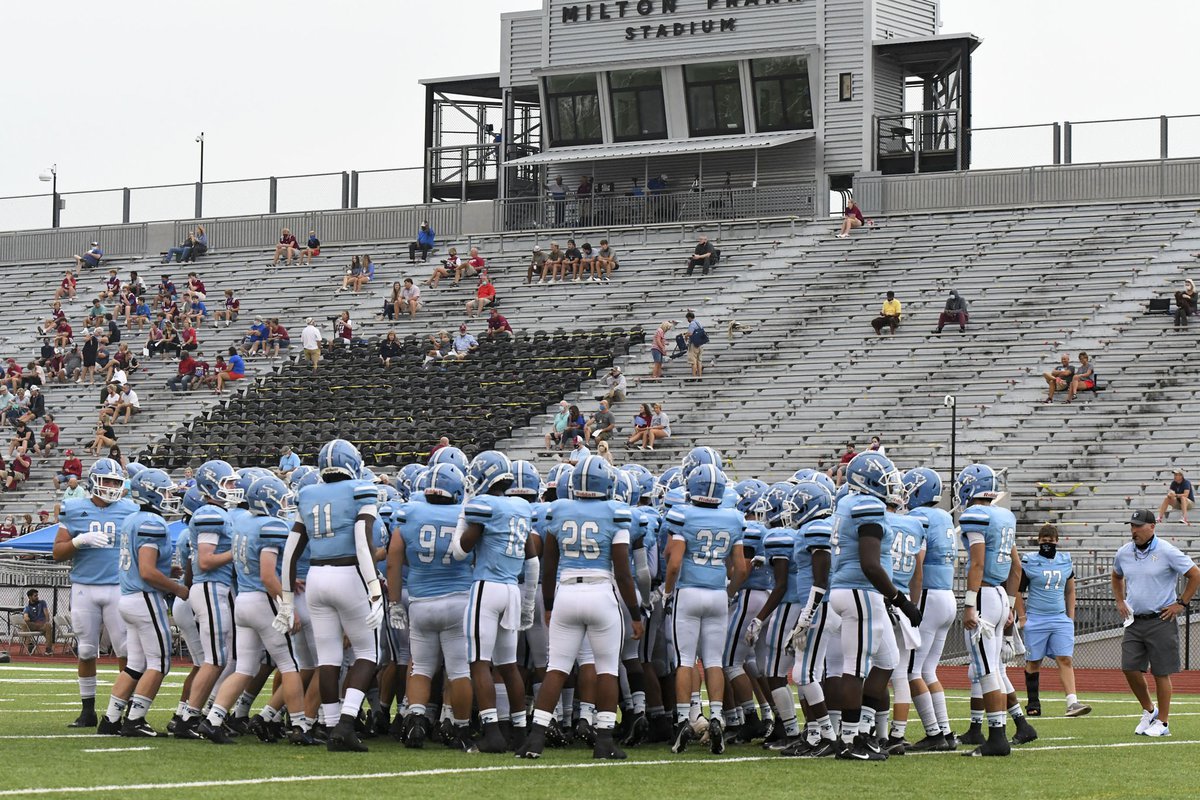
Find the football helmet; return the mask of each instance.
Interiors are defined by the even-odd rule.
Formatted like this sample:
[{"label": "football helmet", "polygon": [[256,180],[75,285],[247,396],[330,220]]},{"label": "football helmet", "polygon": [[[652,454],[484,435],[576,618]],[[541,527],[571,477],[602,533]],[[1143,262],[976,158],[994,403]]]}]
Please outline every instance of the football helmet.
[{"label": "football helmet", "polygon": [[116,460],[108,458],[101,458],[94,463],[89,470],[87,478],[87,489],[90,496],[108,503],[118,502],[124,495],[126,476],[126,472]]},{"label": "football helmet", "polygon": [[465,478],[461,470],[452,463],[442,463],[424,471],[418,480],[426,484],[423,493],[426,497],[433,495],[449,498],[455,503],[462,502],[465,489]]},{"label": "football helmet", "polygon": [[810,468],[802,468],[795,471],[792,476],[787,481],[794,484],[798,484],[805,481],[813,480],[818,471]]},{"label": "football helmet", "polygon": [[542,480],[535,466],[527,460],[514,460],[511,464],[514,477],[512,484],[505,493],[506,495],[523,497],[530,502],[535,502],[542,492]]},{"label": "football helmet", "polygon": [[319,477],[315,468],[307,465],[302,465],[291,472],[289,479],[289,487],[293,493],[298,495],[300,488],[318,482]]},{"label": "football helmet", "polygon": [[362,473],[363,465],[362,457],[354,445],[343,439],[333,439],[321,447],[317,459],[317,470],[322,480],[332,477],[340,476],[344,478],[354,480],[359,479]]},{"label": "football helmet", "polygon": [[163,516],[179,514],[182,504],[182,498],[178,493],[179,488],[164,470],[143,468],[130,479],[130,497],[140,506],[149,506]]},{"label": "football helmet", "polygon": [[514,480],[514,476],[511,462],[504,453],[494,450],[489,450],[479,454],[471,461],[465,473],[467,495],[472,496],[488,493],[493,486],[501,482]]},{"label": "football helmet", "polygon": [[828,516],[832,513],[833,497],[823,485],[812,479],[796,484],[785,501],[786,513],[785,521],[789,527],[798,528],[809,521]]},{"label": "football helmet", "polygon": [[280,479],[272,475],[253,480],[247,495],[247,501],[251,511],[258,515],[284,518],[294,513],[296,508],[294,496],[285,483]]},{"label": "football helmet", "polygon": [[715,449],[705,446],[694,447],[682,460],[681,467],[682,474],[686,478],[695,467],[707,464],[715,466],[719,470],[723,470],[723,461],[721,456]]},{"label": "football helmet", "polygon": [[238,474],[228,462],[221,460],[210,460],[202,464],[196,471],[196,485],[207,501],[214,502],[232,508],[241,503],[244,499],[242,490],[238,485]]},{"label": "football helmet", "polygon": [[[421,465],[414,463],[409,463],[401,467],[397,474],[395,484],[402,498],[407,499],[411,494],[413,485],[417,478],[426,468]],[[459,468],[460,473],[463,471]]]},{"label": "football helmet", "polygon": [[857,455],[848,463],[846,470],[846,483],[850,486],[851,491],[876,497],[891,505],[902,506],[904,502],[904,493],[902,477],[891,460],[877,453],[868,451]]},{"label": "football helmet", "polygon": [[431,467],[441,463],[450,463],[456,466],[465,474],[467,473],[469,464],[466,455],[460,448],[450,446],[440,448],[429,457],[427,466]]},{"label": "football helmet", "polygon": [[[687,475],[685,484],[688,502],[694,503],[701,502],[708,504],[719,505],[724,498],[727,481],[726,477],[715,463],[707,463],[695,465]],[[712,448],[696,448],[710,450]]]},{"label": "football helmet", "polygon": [[125,466],[125,470],[128,477],[131,478],[147,468],[146,466],[136,461],[131,461]]},{"label": "football helmet", "polygon": [[601,499],[609,499],[613,497],[616,478],[616,473],[606,460],[598,456],[589,456],[574,467],[571,473],[570,483],[571,497],[576,498]]},{"label": "football helmet", "polygon": [[1001,475],[986,464],[979,463],[969,465],[961,471],[955,479],[954,486],[955,510],[961,510],[967,507],[973,499],[978,497],[989,498],[995,498],[1002,490]]},{"label": "football helmet", "polygon": [[735,485],[734,489],[738,497],[737,510],[743,513],[754,513],[754,508],[763,494],[771,487],[761,480],[751,478],[740,481]]},{"label": "football helmet", "polygon": [[182,500],[182,509],[185,516],[189,517],[198,509],[205,504],[204,497],[197,486],[191,486],[184,494]]},{"label": "football helmet", "polygon": [[903,482],[906,498],[906,506],[911,509],[923,506],[936,505],[940,500],[943,489],[941,478],[936,471],[927,467],[916,467],[903,475]]},{"label": "football helmet", "polygon": [[786,514],[788,510],[788,503],[793,487],[790,483],[783,481],[771,485],[760,497],[753,509],[769,526],[777,523],[786,524]]}]

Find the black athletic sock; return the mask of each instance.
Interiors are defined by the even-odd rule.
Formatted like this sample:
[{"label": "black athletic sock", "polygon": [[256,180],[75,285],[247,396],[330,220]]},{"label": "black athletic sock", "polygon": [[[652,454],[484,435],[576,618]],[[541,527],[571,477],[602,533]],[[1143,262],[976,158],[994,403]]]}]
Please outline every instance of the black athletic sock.
[{"label": "black athletic sock", "polygon": [[95,697],[94,697],[81,698],[82,704],[82,709],[84,713],[88,713],[95,714]]}]

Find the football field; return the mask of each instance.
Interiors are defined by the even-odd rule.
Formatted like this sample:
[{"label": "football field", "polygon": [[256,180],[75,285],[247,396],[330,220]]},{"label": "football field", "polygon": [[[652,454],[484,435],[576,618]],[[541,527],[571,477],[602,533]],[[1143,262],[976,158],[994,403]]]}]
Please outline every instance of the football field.
[{"label": "football field", "polygon": [[[898,799],[961,797],[1079,798],[1177,798],[1197,795],[1193,770],[1186,768],[1200,758],[1200,695],[1178,695],[1171,716],[1174,738],[1154,740],[1132,735],[1139,711],[1129,697],[1112,693],[1084,696],[1094,707],[1092,715],[1074,720],[1061,717],[1062,698],[1044,695],[1046,716],[1033,720],[1041,738],[1003,759],[967,759],[951,753],[911,754],[878,764],[783,758],[753,746],[730,746],[724,756],[713,756],[694,743],[684,755],[673,756],[664,744],[629,748],[627,762],[595,762],[586,749],[549,750],[541,760],[529,763],[510,756],[456,753],[430,742],[423,750],[409,750],[389,739],[368,739],[369,754],[329,753],[322,747],[304,748],[240,739],[237,745],[219,747],[208,742],[101,737],[65,728],[79,711],[74,667],[32,662],[0,666],[0,751],[3,765],[0,797],[78,796],[125,798],[276,797],[294,794],[338,798],[373,798],[403,796],[462,798],[481,792],[487,797],[582,798],[641,798],[695,796],[709,798],[849,797]],[[149,721],[162,732],[177,701],[183,673],[170,675]],[[950,692],[955,731],[967,728],[966,692]],[[97,707],[104,708],[114,667],[101,669]],[[918,723],[909,728],[910,742],[923,735]]]}]

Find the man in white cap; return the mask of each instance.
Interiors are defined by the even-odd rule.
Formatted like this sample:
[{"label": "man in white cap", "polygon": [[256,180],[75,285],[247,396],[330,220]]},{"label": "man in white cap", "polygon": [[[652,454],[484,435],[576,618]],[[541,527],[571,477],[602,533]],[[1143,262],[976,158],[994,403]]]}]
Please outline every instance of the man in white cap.
[{"label": "man in white cap", "polygon": [[527,270],[526,285],[531,284],[535,271],[541,274],[548,258],[539,244],[533,248],[532,255],[529,266]]},{"label": "man in white cap", "polygon": [[320,358],[320,345],[323,338],[321,332],[315,325],[312,316],[305,319],[305,327],[302,331],[301,336],[302,345],[305,356],[311,364],[313,372],[317,371],[318,365]]},{"label": "man in white cap", "polygon": [[104,254],[98,243],[94,241],[90,243],[90,248],[83,256],[75,255],[76,264],[78,268],[95,268],[99,266]]},{"label": "man in white cap", "polygon": [[625,399],[627,390],[627,381],[620,368],[614,365],[603,380],[605,392],[602,398],[610,404],[623,401]]},{"label": "man in white cap", "polygon": [[574,448],[568,456],[566,462],[572,466],[575,466],[591,455],[589,448],[585,445],[583,437],[576,435],[573,441]]}]

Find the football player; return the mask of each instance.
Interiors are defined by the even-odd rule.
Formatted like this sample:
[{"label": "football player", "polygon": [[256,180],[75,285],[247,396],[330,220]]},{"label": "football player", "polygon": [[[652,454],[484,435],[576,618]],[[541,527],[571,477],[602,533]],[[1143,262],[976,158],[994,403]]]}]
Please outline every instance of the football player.
[{"label": "football player", "polygon": [[[355,723],[379,661],[378,629],[385,613],[380,582],[377,578],[371,540],[377,514],[378,492],[374,485],[361,480],[363,462],[355,446],[343,439],[333,439],[320,449],[317,464],[320,482],[302,489],[298,498],[296,517],[286,543],[280,599],[274,625],[281,635],[292,632],[295,620],[294,590],[300,556],[309,550],[311,562],[305,589],[316,647],[320,699],[326,723],[338,719],[326,742],[328,751],[367,752],[355,731]],[[343,637],[348,640],[353,659],[344,682],[344,699],[339,708],[338,678],[343,659]]]},{"label": "football player", "polygon": [[196,474],[197,488],[205,503],[193,513],[188,525],[192,544],[192,588],[189,593],[189,601],[199,630],[203,656],[203,664],[193,681],[187,704],[175,729],[176,738],[199,739],[200,711],[217,685],[228,663],[234,625],[231,610],[233,574],[233,558],[231,532],[227,515],[243,500],[236,471],[225,461],[211,460],[201,465]]},{"label": "football player", "polygon": [[[896,588],[911,599],[921,597],[923,564],[926,554],[926,526],[923,518],[904,514],[903,497],[888,499],[887,522],[896,530],[891,551],[893,582]],[[912,697],[906,668],[893,673],[891,682],[894,695],[892,723],[889,730],[886,724],[887,712],[876,715],[876,738],[885,738],[888,755],[904,755],[908,749],[905,737]],[[911,625],[906,617],[896,614],[894,634],[899,654],[899,665],[908,666],[919,644],[919,630]]]},{"label": "football player", "polygon": [[719,508],[725,496],[726,482],[725,474],[712,463],[696,466],[686,477],[687,501],[669,510],[664,523],[670,537],[664,602],[670,613],[677,670],[675,679],[676,723],[671,750],[677,753],[685,749],[693,731],[689,718],[697,657],[702,661],[710,708],[709,731],[711,751],[716,754],[724,753],[723,714],[724,686],[723,654],[729,599],[726,589],[727,576],[735,587],[743,581],[748,570],[743,553],[744,519],[738,510]]},{"label": "football player", "polygon": [[[645,714],[646,706],[645,675],[640,657],[640,640],[644,635],[646,611],[650,605],[651,576],[646,539],[649,528],[643,514],[634,510],[640,500],[641,489],[633,473],[620,469],[614,472],[613,499],[630,514],[629,532],[630,536],[629,549],[631,574],[635,575],[635,585],[639,612],[632,616],[625,614],[625,606],[621,605],[623,618],[623,644],[620,658],[628,690],[628,702],[623,707],[623,738],[637,745],[648,733],[649,724]],[[634,618],[641,623],[642,635],[635,638],[633,624]]]},{"label": "football player", "polygon": [[531,508],[525,500],[504,495],[514,479],[510,460],[499,451],[486,451],[476,456],[466,471],[466,489],[471,498],[465,506],[449,548],[453,558],[462,561],[475,554],[472,592],[464,617],[471,676],[484,733],[477,746],[481,752],[496,753],[509,751],[509,745],[500,727],[493,665],[503,678],[510,707],[519,713],[510,713],[511,725],[523,739],[526,716],[520,705],[525,693],[516,661],[517,631],[532,626],[538,577],[538,537],[531,537]]},{"label": "football player", "polygon": [[[124,519],[120,532],[120,610],[127,627],[127,665],[114,683],[106,716],[99,724],[98,733],[134,737],[157,737],[158,733],[146,722],[146,715],[171,665],[171,627],[164,595],[172,595],[187,599],[187,587],[169,578],[173,554],[167,522],[163,516],[178,514],[180,505],[177,487],[166,473],[157,469],[142,469],[130,482],[131,498],[141,509]],[[127,706],[129,715],[122,726],[120,719]]]},{"label": "football player", "polygon": [[[190,603],[182,597],[175,596],[172,603],[171,615],[187,648],[192,666],[184,680],[180,698],[173,716],[167,727],[167,732],[173,735],[187,707],[191,687],[203,664],[203,649],[197,624]],[[179,532],[175,543],[171,575],[179,578],[184,585],[190,588],[192,584],[192,562],[194,549],[189,526]],[[185,522],[189,521],[195,511],[205,504],[199,490],[193,485],[184,493],[182,501],[182,512]]]},{"label": "football player", "polygon": [[751,566],[749,574],[737,592],[725,644],[725,674],[733,703],[725,711],[726,732],[736,732],[733,741],[748,742],[759,733],[760,724],[753,686],[760,676],[753,637],[746,637],[747,629],[762,607],[773,585],[772,569],[767,564],[762,542],[767,529],[760,522],[756,507],[763,494],[769,489],[768,485],[755,479],[739,481],[735,488],[738,498],[735,508],[743,514],[746,523],[743,544],[743,556]]},{"label": "football player", "polygon": [[1030,716],[1039,716],[1041,712],[1039,692],[1040,664],[1047,655],[1057,661],[1060,678],[1066,694],[1066,717],[1078,717],[1090,713],[1091,707],[1078,701],[1072,660],[1074,643],[1075,583],[1071,555],[1058,549],[1058,531],[1054,525],[1046,524],[1038,532],[1038,551],[1021,557],[1022,572],[1018,605],[1025,631],[1024,642],[1027,649],[1025,676],[1028,698],[1027,711]]},{"label": "football player", "polygon": [[920,601],[922,620],[920,628],[921,644],[909,656],[908,675],[913,700],[927,735],[909,748],[914,752],[956,750],[957,741],[950,727],[944,690],[937,677],[937,667],[940,662],[947,634],[957,615],[957,601],[953,592],[953,581],[958,552],[957,530],[950,513],[938,507],[943,491],[941,477],[933,469],[918,467],[906,473],[902,481],[910,516],[924,521],[926,554],[923,561]]},{"label": "football player", "polygon": [[[959,523],[968,558],[966,590],[964,601],[963,624],[971,665],[973,717],[977,713],[975,691],[980,692],[988,727],[987,739],[965,756],[1008,756],[1011,750],[1006,734],[1006,678],[1001,654],[1004,630],[1013,624],[1012,614],[1021,573],[1015,544],[1016,520],[1009,510],[992,504],[1000,492],[999,477],[986,464],[972,464],[960,472],[955,481],[955,497],[961,512]],[[1022,716],[1018,723],[1018,737],[1021,732]],[[972,740],[980,732],[972,729]],[[978,724],[972,719],[972,728]]]},{"label": "football player", "polygon": [[633,521],[628,505],[612,499],[616,474],[603,458],[591,455],[575,466],[571,476],[572,500],[557,503],[548,511],[542,582],[543,600],[548,616],[549,665],[535,704],[532,730],[517,752],[518,757],[538,759],[544,749],[547,731],[553,719],[552,711],[586,637],[594,656],[596,675],[596,735],[593,758],[620,759],[627,757],[614,741],[623,623],[613,581],[628,612],[634,640],[642,636],[641,614],[630,570],[629,529]]},{"label": "football player", "polygon": [[[388,555],[389,624],[394,628],[409,630],[412,670],[407,683],[408,715],[400,732],[406,747],[421,748],[431,732],[432,723],[426,713],[433,679],[443,662],[449,686],[449,702],[453,710],[454,741],[446,743],[465,752],[476,752],[469,730],[472,694],[463,621],[472,583],[472,570],[469,562],[452,559],[448,550],[462,510],[465,477],[454,464],[444,463],[433,466],[424,495],[426,503],[406,503],[393,512],[393,534]],[[401,601],[405,588],[410,599],[407,611]]]},{"label": "football player", "polygon": [[78,667],[77,672],[82,709],[77,719],[67,726],[74,728],[97,727],[98,721],[95,711],[96,667],[102,625],[107,630],[121,670],[125,670],[126,644],[126,627],[119,610],[120,589],[118,533],[125,520],[139,509],[137,505],[124,497],[126,474],[118,462],[102,457],[89,468],[86,485],[88,497],[64,502],[52,553],[55,561],[71,560],[71,624],[77,636]]},{"label": "football player", "polygon": [[895,531],[886,521],[887,501],[902,502],[903,489],[900,475],[890,460],[872,451],[855,456],[846,467],[846,481],[850,491],[836,506],[831,537],[832,563],[829,597],[830,609],[841,618],[842,676],[839,682],[843,748],[836,754],[839,759],[866,761],[886,760],[886,756],[873,737],[874,713],[887,710],[887,687],[898,656],[884,600],[888,599],[915,626],[920,624],[920,611],[903,592],[898,591],[891,580],[891,552]]}]

